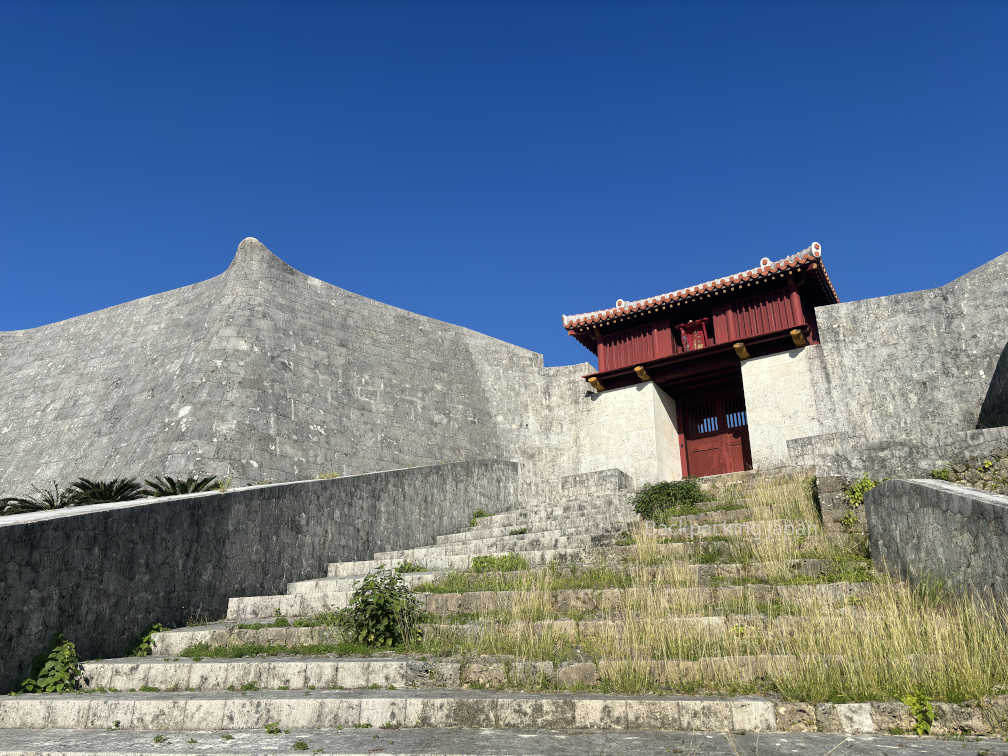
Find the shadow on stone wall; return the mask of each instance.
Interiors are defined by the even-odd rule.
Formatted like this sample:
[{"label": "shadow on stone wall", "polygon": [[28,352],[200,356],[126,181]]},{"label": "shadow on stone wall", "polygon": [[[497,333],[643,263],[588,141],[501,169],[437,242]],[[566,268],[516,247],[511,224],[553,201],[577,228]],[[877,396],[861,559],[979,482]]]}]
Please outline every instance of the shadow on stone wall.
[{"label": "shadow on stone wall", "polygon": [[988,428],[1008,426],[1008,343],[1005,344],[995,368],[987,393],[981,406],[976,427],[981,428]]}]

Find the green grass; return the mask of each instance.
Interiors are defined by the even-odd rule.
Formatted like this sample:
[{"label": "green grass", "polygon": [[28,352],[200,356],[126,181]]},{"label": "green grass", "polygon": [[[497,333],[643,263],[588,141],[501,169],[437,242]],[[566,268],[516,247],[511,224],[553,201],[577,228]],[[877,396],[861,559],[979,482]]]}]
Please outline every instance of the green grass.
[{"label": "green grass", "polygon": [[469,571],[474,573],[491,572],[507,572],[531,569],[527,560],[519,555],[512,553],[498,556],[490,555],[472,557],[471,561]]},{"label": "green grass", "polygon": [[402,574],[427,571],[423,565],[407,560],[405,560],[398,565],[395,569],[395,572]]}]

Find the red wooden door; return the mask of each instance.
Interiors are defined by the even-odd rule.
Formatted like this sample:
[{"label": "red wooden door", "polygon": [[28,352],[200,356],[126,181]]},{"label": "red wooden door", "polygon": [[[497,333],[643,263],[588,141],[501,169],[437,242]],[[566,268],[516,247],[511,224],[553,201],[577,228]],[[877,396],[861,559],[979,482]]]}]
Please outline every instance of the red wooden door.
[{"label": "red wooden door", "polygon": [[744,397],[740,387],[730,386],[720,386],[681,397],[684,407],[683,414],[687,469],[683,475],[698,477],[745,470],[751,468],[751,460]]}]

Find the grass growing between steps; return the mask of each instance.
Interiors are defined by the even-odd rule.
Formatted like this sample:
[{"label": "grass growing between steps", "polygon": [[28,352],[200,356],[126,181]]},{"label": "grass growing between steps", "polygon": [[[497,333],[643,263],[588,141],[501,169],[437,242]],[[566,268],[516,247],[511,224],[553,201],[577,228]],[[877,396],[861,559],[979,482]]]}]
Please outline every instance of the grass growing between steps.
[{"label": "grass growing between steps", "polygon": [[[677,616],[711,614],[711,590],[699,587],[697,570],[686,562],[669,561],[653,529],[636,532],[632,552],[618,578],[620,594],[610,610],[596,613],[597,618],[618,620],[571,633],[533,624],[556,615],[550,593],[565,585],[566,573],[553,570],[530,571],[522,577],[492,576],[511,592],[492,614],[478,616],[479,628],[434,628],[412,650],[433,655],[506,655],[518,661],[592,660],[599,665],[599,689],[615,692],[673,691],[683,693],[778,693],[789,699],[811,701],[890,700],[913,694],[936,700],[957,701],[1008,692],[1008,614],[1005,609],[926,588],[916,588],[879,574],[855,596],[817,594],[815,584],[795,586],[805,597],[785,608],[802,620],[775,624],[764,593],[754,583],[726,602],[736,614],[766,614],[769,620],[762,628],[743,625],[714,633],[690,623],[670,621]],[[763,529],[704,543],[729,562],[762,567],[761,582],[787,585],[867,577],[863,539],[831,540],[822,530],[807,482],[799,478],[756,478],[745,490],[735,487],[732,502],[749,507],[758,519],[795,521],[803,527]],[[788,563],[811,556],[829,560],[836,572],[797,581]],[[466,575],[459,584],[488,586]],[[585,572],[596,580],[616,573]]]}]

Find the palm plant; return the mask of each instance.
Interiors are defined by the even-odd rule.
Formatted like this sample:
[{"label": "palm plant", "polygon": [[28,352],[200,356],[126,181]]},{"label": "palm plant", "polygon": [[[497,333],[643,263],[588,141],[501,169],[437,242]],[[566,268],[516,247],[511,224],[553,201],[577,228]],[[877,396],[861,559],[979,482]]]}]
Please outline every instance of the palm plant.
[{"label": "palm plant", "polygon": [[75,505],[74,494],[70,489],[62,488],[54,480],[49,488],[44,489],[33,486],[34,496],[18,497],[8,497],[0,498],[0,515],[9,515],[63,508]]},{"label": "palm plant", "polygon": [[133,500],[143,497],[144,493],[142,485],[132,478],[118,478],[102,481],[95,481],[84,478],[78,478],[71,486],[71,495],[73,499],[73,506],[112,502],[119,502]]},{"label": "palm plant", "polygon": [[167,496],[187,494],[205,491],[218,487],[219,482],[216,476],[210,476],[200,477],[192,475],[185,479],[179,479],[168,476],[161,477],[159,476],[145,481],[146,485],[143,494],[147,496]]}]

